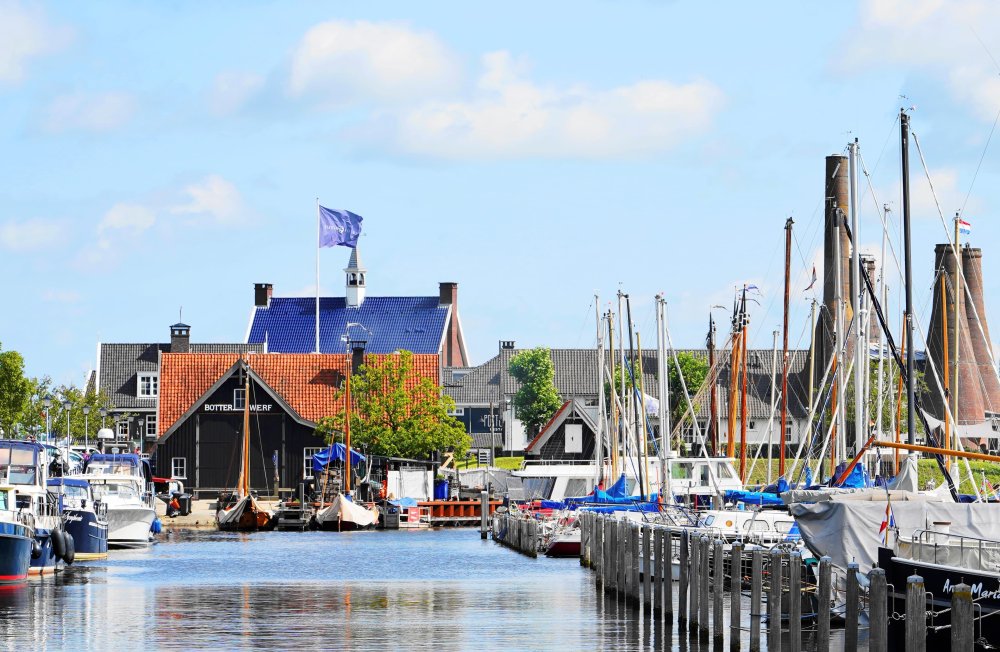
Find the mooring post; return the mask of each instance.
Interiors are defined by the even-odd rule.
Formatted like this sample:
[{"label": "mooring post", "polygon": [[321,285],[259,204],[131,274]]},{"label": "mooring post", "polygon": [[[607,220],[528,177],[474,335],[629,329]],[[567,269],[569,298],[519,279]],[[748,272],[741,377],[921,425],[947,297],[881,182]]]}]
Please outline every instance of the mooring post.
[{"label": "mooring post", "polygon": [[665,619],[667,623],[673,623],[673,592],[672,588],[673,548],[673,534],[669,529],[665,529],[663,533],[661,553],[662,557],[662,561],[660,565],[661,573],[663,580],[660,589],[661,604],[665,613]]},{"label": "mooring post", "polygon": [[696,633],[700,617],[700,612],[698,602],[700,594],[699,592],[700,576],[700,536],[696,535],[692,539],[690,543],[689,572],[690,591],[689,602],[689,631]]},{"label": "mooring post", "polygon": [[663,576],[662,575],[662,552],[663,530],[660,526],[654,526],[652,530],[652,554],[654,558],[651,564],[651,568],[653,569],[654,581],[652,585],[652,605],[654,612],[662,618],[663,610],[662,594],[661,592]]},{"label": "mooring post", "polygon": [[741,601],[742,579],[742,555],[743,545],[741,541],[737,541],[731,548],[730,575],[730,649],[735,650],[740,650],[741,626]]},{"label": "mooring post", "polygon": [[817,600],[817,650],[826,651],[830,649],[830,611],[832,588],[832,561],[830,557],[824,555],[819,562],[819,574]]},{"label": "mooring post", "polygon": [[642,561],[641,556],[640,542],[641,536],[641,524],[633,524],[632,529],[632,576],[633,580],[632,587],[632,597],[635,608],[641,609],[641,600],[643,587],[641,573],[641,565]]},{"label": "mooring post", "polygon": [[487,536],[489,516],[489,493],[485,490],[481,492],[481,539],[485,540]]},{"label": "mooring post", "polygon": [[869,652],[887,652],[887,626],[888,622],[887,605],[887,582],[884,569],[876,568],[868,573],[869,581],[869,641],[868,648]]},{"label": "mooring post", "polygon": [[699,621],[700,627],[699,632],[699,636],[703,636],[707,640],[710,632],[709,628],[710,622],[710,601],[709,597],[710,585],[711,544],[711,540],[708,535],[703,535],[700,540],[700,544],[701,548],[699,553],[700,563],[699,569],[701,574],[699,581],[700,594],[699,599],[699,604],[700,610]]},{"label": "mooring post", "polygon": [[534,558],[537,557],[539,545],[539,521],[533,518],[530,522],[528,546],[529,544],[529,555]]},{"label": "mooring post", "polygon": [[643,610],[647,613],[651,613],[652,607],[651,600],[652,594],[653,568],[652,563],[651,526],[644,524],[641,527],[641,542],[643,566],[642,568],[643,580]]},{"label": "mooring post", "polygon": [[760,652],[761,647],[762,586],[763,578],[762,568],[763,564],[763,552],[759,549],[754,549],[751,554],[751,591],[750,616],[750,652]]},{"label": "mooring post", "polygon": [[905,620],[906,624],[905,635],[905,652],[926,652],[926,615],[925,588],[923,578],[918,575],[912,575],[907,578],[906,609]]},{"label": "mooring post", "polygon": [[723,541],[716,539],[714,543],[712,588],[713,610],[713,630],[715,645],[720,646],[724,643],[725,629],[723,614],[724,575]]},{"label": "mooring post", "polygon": [[768,652],[780,652],[781,648],[781,637],[780,639],[782,612],[781,606],[782,590],[782,556],[780,551],[774,549],[770,554],[770,588],[768,600],[769,625],[768,630]]},{"label": "mooring post", "polygon": [[627,599],[628,578],[627,565],[628,543],[628,530],[626,521],[623,519],[619,521],[619,536],[620,534],[619,546],[620,550],[619,587],[618,593],[621,599]]},{"label": "mooring post", "polygon": [[680,548],[679,553],[679,581],[678,604],[678,620],[681,625],[686,625],[688,618],[687,610],[688,606],[689,574],[689,559],[690,555],[689,546],[689,531],[685,529],[680,532],[679,541]]},{"label": "mooring post", "polygon": [[850,562],[847,569],[846,582],[846,606],[845,629],[845,652],[856,652],[858,647],[859,603],[859,594],[858,575],[859,567],[856,562]]},{"label": "mooring post", "polygon": [[795,651],[802,649],[802,625],[801,610],[802,588],[801,577],[802,569],[800,552],[794,551],[789,554],[789,570],[788,575],[789,597],[789,649]]},{"label": "mooring post", "polygon": [[625,601],[629,604],[631,603],[634,590],[634,579],[632,570],[634,562],[632,541],[634,537],[634,529],[631,522],[626,521],[625,536],[625,575]]},{"label": "mooring post", "polygon": [[974,630],[973,625],[973,607],[971,587],[964,583],[959,583],[954,588],[951,598],[951,649],[955,651],[962,650],[972,650]]}]

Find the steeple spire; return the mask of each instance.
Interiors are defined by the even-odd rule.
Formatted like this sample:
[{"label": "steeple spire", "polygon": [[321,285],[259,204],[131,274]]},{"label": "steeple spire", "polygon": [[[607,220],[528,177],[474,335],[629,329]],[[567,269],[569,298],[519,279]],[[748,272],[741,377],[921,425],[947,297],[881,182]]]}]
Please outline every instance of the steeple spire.
[{"label": "steeple spire", "polygon": [[358,250],[358,247],[354,247],[349,260],[348,267],[344,269],[345,275],[346,292],[345,294],[347,307],[359,307],[365,298],[366,281],[365,277],[367,271],[361,262]]}]

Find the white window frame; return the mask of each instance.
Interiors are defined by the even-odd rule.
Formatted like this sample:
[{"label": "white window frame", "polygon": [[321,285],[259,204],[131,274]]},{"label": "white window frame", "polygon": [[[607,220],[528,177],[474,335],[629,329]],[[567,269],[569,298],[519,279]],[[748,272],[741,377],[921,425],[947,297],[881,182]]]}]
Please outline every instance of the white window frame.
[{"label": "white window frame", "polygon": [[[137,372],[137,398],[146,399],[154,399],[158,397],[158,372]],[[149,392],[143,392],[144,381],[149,383]]]},{"label": "white window frame", "polygon": [[126,419],[122,419],[117,422],[116,434],[120,438],[127,438],[129,435],[129,421]]},{"label": "white window frame", "polygon": [[242,410],[245,408],[246,400],[246,388],[235,388],[233,395],[233,410]]},{"label": "white window frame", "polygon": [[447,414],[450,416],[464,416],[465,412],[465,407],[455,407],[452,409],[448,410]]},{"label": "white window frame", "polygon": [[304,479],[314,479],[312,467],[312,457],[314,453],[327,449],[327,445],[322,447],[303,447],[303,460],[304,464],[303,468],[304,474]]},{"label": "white window frame", "polygon": [[145,437],[149,439],[157,438],[158,434],[158,426],[156,413],[145,414]]},{"label": "white window frame", "polygon": [[[187,468],[187,457],[171,457],[171,479],[177,479],[186,480],[187,478],[186,472]],[[179,465],[181,469],[181,474],[177,473],[178,469]],[[183,464],[178,465],[179,462]]]}]

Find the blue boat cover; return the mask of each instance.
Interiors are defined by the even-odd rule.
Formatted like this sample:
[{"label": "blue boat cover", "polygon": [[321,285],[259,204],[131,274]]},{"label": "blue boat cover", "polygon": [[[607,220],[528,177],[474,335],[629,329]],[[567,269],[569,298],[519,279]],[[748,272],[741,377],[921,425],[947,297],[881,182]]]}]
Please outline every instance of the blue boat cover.
[{"label": "blue boat cover", "polygon": [[742,502],[753,505],[784,506],[785,504],[778,495],[773,493],[746,491],[739,490],[726,490],[723,498],[727,501]]},{"label": "blue boat cover", "polygon": [[[874,486],[865,468],[862,464],[857,464],[840,486],[846,488],[864,488]],[[847,467],[842,464],[837,466],[837,470],[834,476],[836,477],[844,472],[842,471]]]},{"label": "blue boat cover", "polygon": [[89,483],[87,480],[72,478],[57,477],[48,479],[47,484],[49,486],[67,486],[83,488],[89,487]]},{"label": "blue boat cover", "polygon": [[391,504],[400,507],[409,508],[418,506],[418,502],[416,499],[408,497],[403,497],[403,498],[387,501]]},{"label": "blue boat cover", "polygon": [[126,463],[137,467],[141,466],[141,461],[139,455],[134,453],[117,454],[103,454],[97,453],[90,456],[87,463],[105,462]]},{"label": "blue boat cover", "polygon": [[[346,451],[344,444],[338,442],[313,454],[312,458],[313,471],[321,471],[333,460],[343,461],[345,459]],[[351,453],[351,466],[356,466],[367,459],[362,455],[352,448]]]},{"label": "blue boat cover", "polygon": [[623,498],[627,496],[627,482],[624,472],[615,483],[604,492],[610,497],[619,498]]}]

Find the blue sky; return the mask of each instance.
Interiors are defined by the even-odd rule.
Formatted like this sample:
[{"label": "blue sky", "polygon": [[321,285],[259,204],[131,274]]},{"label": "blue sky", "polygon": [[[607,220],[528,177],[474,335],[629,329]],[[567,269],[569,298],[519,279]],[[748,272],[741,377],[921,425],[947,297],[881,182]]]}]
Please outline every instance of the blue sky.
[{"label": "blue sky", "polygon": [[[595,290],[605,305],[620,287],[632,295],[634,320],[650,345],[655,337],[652,296],[664,291],[676,346],[700,346],[711,305],[730,304],[734,286],[751,281],[764,291],[752,314],[753,345],[769,347],[780,322],[783,225],[790,214],[796,221],[791,342],[806,347],[807,279],[819,253],[824,158],[857,137],[879,201],[899,212],[898,109],[908,105],[946,218],[964,206],[976,246],[983,246],[989,316],[996,323],[997,268],[998,146],[988,141],[1000,104],[1000,9],[988,2],[871,0],[859,3],[682,3],[639,0],[503,4],[382,2],[25,3],[0,0],[0,265],[6,298],[0,311],[0,344],[23,353],[28,373],[78,383],[94,362],[97,341],[165,341],[181,306],[195,341],[240,341],[245,335],[254,282],[272,282],[279,296],[314,292],[315,199],[365,216],[361,250],[371,295],[436,295],[438,281],[458,281],[460,310],[474,363],[490,357],[501,339],[557,347],[592,346]],[[917,306],[926,329],[934,244],[943,241],[944,231],[915,151],[912,158]],[[347,248],[321,251],[323,294],[341,295]],[[882,242],[876,203],[868,193],[862,200],[862,243],[872,251]],[[886,271],[893,293],[901,286],[893,264]]]}]

